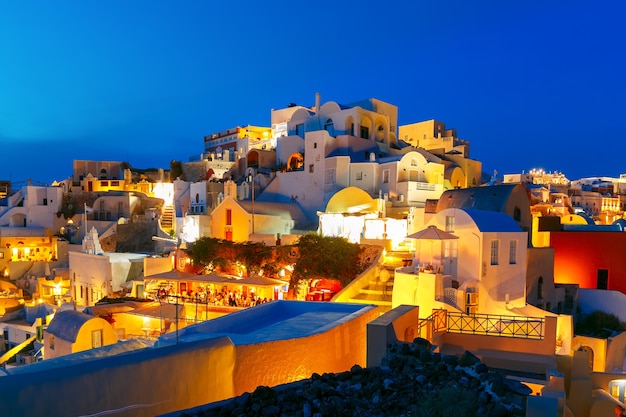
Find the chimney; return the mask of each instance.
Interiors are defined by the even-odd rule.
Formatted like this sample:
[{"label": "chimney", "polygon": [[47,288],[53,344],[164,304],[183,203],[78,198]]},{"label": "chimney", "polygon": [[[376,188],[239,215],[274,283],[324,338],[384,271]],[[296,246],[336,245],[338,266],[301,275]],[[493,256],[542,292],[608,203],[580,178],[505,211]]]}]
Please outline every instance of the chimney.
[{"label": "chimney", "polygon": [[318,91],[315,96],[315,113],[318,114],[320,109],[320,94]]}]

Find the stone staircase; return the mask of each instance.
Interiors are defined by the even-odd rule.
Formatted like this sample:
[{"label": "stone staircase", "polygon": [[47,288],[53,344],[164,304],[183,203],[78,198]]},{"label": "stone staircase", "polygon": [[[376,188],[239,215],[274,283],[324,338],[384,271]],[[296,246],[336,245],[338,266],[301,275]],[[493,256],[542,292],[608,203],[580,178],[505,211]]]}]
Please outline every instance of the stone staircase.
[{"label": "stone staircase", "polygon": [[173,230],[174,218],[174,206],[170,204],[163,206],[160,221],[161,229],[168,233]]},{"label": "stone staircase", "polygon": [[391,310],[392,306],[393,278],[393,269],[389,278],[386,282],[378,280],[369,282],[369,285],[361,289],[359,293],[350,299],[350,302],[365,304],[373,304],[378,306],[381,314]]}]

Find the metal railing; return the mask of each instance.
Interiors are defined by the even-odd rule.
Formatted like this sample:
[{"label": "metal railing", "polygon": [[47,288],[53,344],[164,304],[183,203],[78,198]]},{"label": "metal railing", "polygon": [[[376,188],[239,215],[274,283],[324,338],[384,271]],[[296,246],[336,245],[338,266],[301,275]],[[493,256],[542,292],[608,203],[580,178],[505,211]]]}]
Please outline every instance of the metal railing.
[{"label": "metal railing", "polygon": [[468,315],[460,313],[448,312],[447,325],[447,332],[454,333],[484,335],[530,339],[544,339],[544,327],[545,319],[542,317],[522,317],[502,315],[476,314],[472,315]]},{"label": "metal railing", "polygon": [[478,314],[470,315],[454,312],[449,312],[444,309],[435,310],[428,318],[420,319],[418,323],[418,334],[427,339],[432,341],[434,333],[445,332],[461,334],[484,335],[492,336],[542,340],[544,337],[544,327],[545,319],[542,317],[523,317],[503,315],[498,315]]}]

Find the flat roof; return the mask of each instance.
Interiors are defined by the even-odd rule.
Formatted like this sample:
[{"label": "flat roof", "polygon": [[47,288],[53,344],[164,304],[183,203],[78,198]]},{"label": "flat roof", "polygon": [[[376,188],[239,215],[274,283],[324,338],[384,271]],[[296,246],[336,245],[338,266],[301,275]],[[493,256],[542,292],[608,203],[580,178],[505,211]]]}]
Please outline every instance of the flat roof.
[{"label": "flat roof", "polygon": [[[300,338],[323,333],[339,325],[347,322],[375,308],[376,305],[327,302],[295,301],[278,300],[262,304],[221,317],[186,327],[178,331],[178,342],[187,342],[224,336],[228,336],[232,341],[234,345],[243,345]],[[172,332],[160,337],[154,347],[172,344],[176,342],[176,334]]]}]

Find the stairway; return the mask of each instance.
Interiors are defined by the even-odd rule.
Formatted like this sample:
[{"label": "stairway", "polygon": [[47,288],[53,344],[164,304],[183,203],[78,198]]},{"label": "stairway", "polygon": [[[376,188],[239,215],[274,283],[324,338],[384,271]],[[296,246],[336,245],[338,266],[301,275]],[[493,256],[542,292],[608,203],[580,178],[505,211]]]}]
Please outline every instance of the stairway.
[{"label": "stairway", "polygon": [[161,229],[168,233],[169,233],[173,230],[174,218],[174,209],[172,203],[167,205],[163,206],[160,221]]},{"label": "stairway", "polygon": [[386,282],[378,280],[374,281],[370,281],[368,286],[362,288],[358,294],[350,299],[350,302],[356,303],[377,305],[381,314],[391,310],[392,306],[393,278],[393,269],[389,278]]}]

